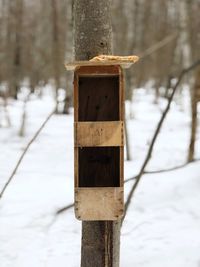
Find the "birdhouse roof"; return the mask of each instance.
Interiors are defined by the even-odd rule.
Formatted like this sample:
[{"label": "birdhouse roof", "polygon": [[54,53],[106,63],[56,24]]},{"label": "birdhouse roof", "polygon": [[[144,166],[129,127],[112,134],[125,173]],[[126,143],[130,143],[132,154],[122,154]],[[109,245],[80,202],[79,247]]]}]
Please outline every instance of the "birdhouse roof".
[{"label": "birdhouse roof", "polygon": [[101,56],[97,56],[88,61],[76,61],[68,63],[65,64],[66,69],[69,70],[75,70],[76,67],[83,66],[96,66],[115,65],[119,65],[123,68],[125,68],[125,69],[130,67],[139,60],[139,57],[137,56],[121,56],[103,55],[99,55]]}]

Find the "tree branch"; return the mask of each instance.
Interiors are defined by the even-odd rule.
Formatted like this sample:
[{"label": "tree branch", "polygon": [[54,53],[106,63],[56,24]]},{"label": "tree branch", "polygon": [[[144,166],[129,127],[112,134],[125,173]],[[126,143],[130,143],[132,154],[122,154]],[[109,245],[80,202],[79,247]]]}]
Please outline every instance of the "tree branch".
[{"label": "tree branch", "polygon": [[140,53],[139,54],[140,59],[143,59],[160,49],[172,41],[176,38],[177,38],[178,34],[177,32],[175,33],[174,33],[166,37],[160,41],[148,48],[144,51]]},{"label": "tree branch", "polygon": [[[160,173],[169,172],[180,169],[185,167],[191,163],[193,163],[199,161],[200,161],[200,159],[195,159],[189,162],[186,162],[180,165],[165,169],[158,170],[152,171],[144,171],[143,174],[155,174]],[[124,182],[126,183],[134,180],[139,176],[137,175],[135,176],[134,176],[125,180]]]},{"label": "tree branch", "polygon": [[187,68],[182,70],[182,71],[180,74],[176,83],[172,89],[171,95],[170,95],[168,99],[168,103],[162,115],[154,133],[150,146],[143,164],[138,175],[137,176],[136,181],[132,187],[129,193],[127,200],[125,204],[125,211],[124,216],[122,220],[122,224],[125,217],[131,202],[132,197],[140,181],[146,167],[151,157],[155,143],[161,128],[166,117],[170,109],[172,101],[176,91],[182,80],[185,74],[189,72],[199,65],[200,65],[200,60],[197,60],[197,61]]},{"label": "tree branch", "polygon": [[[152,171],[144,171],[143,174],[155,174],[160,173],[169,172],[183,168],[190,164],[195,162],[200,161],[200,159],[194,159],[194,160],[190,162],[186,162],[178,166],[170,167],[172,168],[158,170]],[[73,207],[74,207],[74,203],[72,203],[68,205],[58,210],[57,209],[56,215],[62,214],[61,213],[66,211]],[[125,180],[124,182],[127,183],[134,180],[138,178],[138,175],[134,176]]]},{"label": "tree branch", "polygon": [[57,209],[56,215],[58,215],[67,210],[73,207],[74,207],[74,203],[72,203],[68,205],[58,210]]},{"label": "tree branch", "polygon": [[40,127],[32,138],[27,145],[20,157],[13,171],[8,180],[4,186],[0,193],[0,199],[1,199],[6,189],[11,182],[19,167],[26,153],[30,147],[31,145],[36,139],[42,130],[53,115],[55,112],[55,108],[48,116],[41,126]]}]

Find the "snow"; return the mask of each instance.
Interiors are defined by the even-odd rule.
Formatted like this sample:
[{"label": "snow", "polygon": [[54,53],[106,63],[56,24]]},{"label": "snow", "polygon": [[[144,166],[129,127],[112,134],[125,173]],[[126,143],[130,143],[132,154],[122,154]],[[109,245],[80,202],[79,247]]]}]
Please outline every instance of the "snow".
[{"label": "snow", "polygon": [[[163,173],[145,176],[139,187],[132,204],[133,208],[130,209],[122,230],[122,252],[121,256],[122,260],[122,266],[137,266],[176,266],[180,267],[189,266],[199,266],[200,260],[199,254],[200,242],[200,234],[199,227],[200,215],[199,208],[200,202],[199,187],[200,185],[199,164],[197,163],[180,170],[168,173],[170,174]],[[127,258],[125,251],[132,256]]]},{"label": "snow", "polygon": [[[54,115],[30,148],[14,178],[0,201],[0,267],[62,267],[66,266],[73,267],[80,267],[80,253],[81,223],[75,219],[73,209],[68,210],[60,214],[55,214],[59,209],[73,202],[73,114],[69,115]],[[200,227],[200,196],[199,192],[200,184],[200,163],[198,161],[178,170],[162,173],[144,175],[132,201],[122,228],[121,243],[121,267],[143,266],[147,267],[200,267]],[[27,105],[27,122],[24,138],[18,137],[23,102],[9,102],[9,111],[12,123],[12,128],[0,128],[0,189],[5,184],[25,146],[54,107],[54,103],[49,94],[49,88],[46,88],[46,94],[40,99],[32,97]],[[154,100],[152,93],[141,89],[134,96],[133,104],[129,107],[134,119],[128,119],[128,128],[130,141],[132,161],[125,162],[125,177],[129,178],[137,174],[145,156],[153,133],[161,114],[166,104],[166,100],[160,100],[157,105],[153,104]],[[156,170],[165,169],[185,163],[189,139],[190,116],[187,93],[182,108],[174,102],[157,141],[151,161],[147,168],[149,170]],[[195,158],[200,158],[200,145],[199,131]],[[125,195],[127,195],[133,182],[125,183]]]}]

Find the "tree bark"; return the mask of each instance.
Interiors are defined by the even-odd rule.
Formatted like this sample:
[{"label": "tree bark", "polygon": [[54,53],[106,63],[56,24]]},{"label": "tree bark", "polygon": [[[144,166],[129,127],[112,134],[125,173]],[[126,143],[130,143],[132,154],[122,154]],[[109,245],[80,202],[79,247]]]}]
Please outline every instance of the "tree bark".
[{"label": "tree bark", "polygon": [[195,144],[197,132],[198,122],[198,112],[197,107],[198,103],[200,100],[200,68],[198,68],[195,78],[195,82],[193,90],[191,90],[191,115],[192,113],[191,119],[192,117],[191,123],[191,127],[190,142],[188,152],[188,162],[192,162],[194,160],[195,148]]},{"label": "tree bark", "polygon": [[126,117],[124,123],[125,137],[126,151],[126,160],[129,161],[131,160],[130,149],[129,140],[128,129],[127,125],[127,121]]},{"label": "tree bark", "polygon": [[[88,60],[99,54],[112,54],[112,37],[111,14],[111,0],[74,0],[74,46],[75,60]],[[119,265],[120,228],[121,222],[103,221],[82,221],[82,236],[81,259],[81,267],[118,267]]]},{"label": "tree bark", "polygon": [[56,107],[56,113],[58,113],[58,93],[60,73],[59,67],[60,63],[60,55],[59,48],[60,50],[59,43],[59,22],[57,6],[57,1],[55,0],[51,0],[52,16],[52,36],[53,38],[52,43],[53,69],[53,73],[55,81],[55,89]]},{"label": "tree bark", "polygon": [[111,39],[112,35],[112,31],[110,11],[110,0],[100,0],[102,1],[94,0],[81,0],[79,1],[75,0],[74,4],[74,8],[75,14],[74,12],[75,27],[74,38],[75,60],[87,60],[99,54],[112,54],[112,43]]},{"label": "tree bark", "polygon": [[9,65],[8,69],[9,89],[9,95],[14,98],[17,99],[17,95],[19,87],[20,80],[22,75],[21,76],[22,68],[22,42],[23,42],[22,38],[23,34],[22,35],[23,29],[23,22],[24,4],[23,0],[19,0],[15,1],[9,1],[8,3],[8,7],[10,18],[7,24],[7,39],[6,46],[5,50]]},{"label": "tree bark", "polygon": [[197,102],[195,98],[194,98],[190,101],[192,102],[191,105],[192,116],[191,125],[191,134],[189,147],[188,154],[188,162],[192,162],[194,160],[195,146],[196,137],[197,125]]}]

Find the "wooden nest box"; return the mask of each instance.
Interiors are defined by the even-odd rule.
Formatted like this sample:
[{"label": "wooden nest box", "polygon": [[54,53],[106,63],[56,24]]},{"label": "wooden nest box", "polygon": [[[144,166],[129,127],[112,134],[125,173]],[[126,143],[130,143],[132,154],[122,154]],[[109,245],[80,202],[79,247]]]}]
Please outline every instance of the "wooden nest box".
[{"label": "wooden nest box", "polygon": [[[86,221],[118,220],[123,216],[124,208],[124,84],[122,68],[119,64],[98,64],[89,61],[83,64],[79,63],[73,65],[75,69],[74,74],[74,141],[75,163],[75,212],[77,219]],[[72,64],[67,65],[71,69]]]}]

